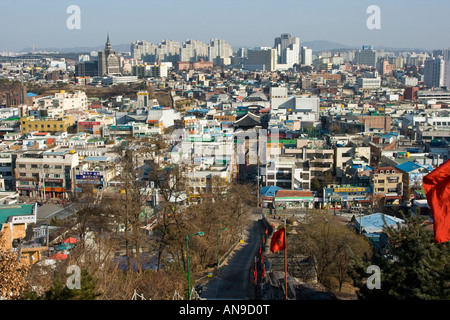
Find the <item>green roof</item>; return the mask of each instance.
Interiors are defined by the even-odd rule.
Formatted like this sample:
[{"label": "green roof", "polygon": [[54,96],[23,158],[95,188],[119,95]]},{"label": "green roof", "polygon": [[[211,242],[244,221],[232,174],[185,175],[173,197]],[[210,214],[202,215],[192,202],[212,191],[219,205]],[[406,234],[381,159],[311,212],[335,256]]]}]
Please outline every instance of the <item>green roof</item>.
[{"label": "green roof", "polygon": [[31,215],[34,213],[34,209],[35,205],[34,204],[31,204],[27,205],[18,205],[0,206],[0,225],[6,223],[11,216],[18,216]]}]

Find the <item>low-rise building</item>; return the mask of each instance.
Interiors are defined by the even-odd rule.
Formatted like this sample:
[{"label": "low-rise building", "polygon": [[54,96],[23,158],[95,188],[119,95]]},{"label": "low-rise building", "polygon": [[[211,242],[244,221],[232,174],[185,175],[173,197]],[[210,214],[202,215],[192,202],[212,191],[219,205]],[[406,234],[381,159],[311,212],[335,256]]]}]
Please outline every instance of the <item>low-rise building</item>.
[{"label": "low-rise building", "polygon": [[68,128],[73,126],[74,122],[72,116],[65,116],[61,118],[36,118],[33,116],[26,117],[22,117],[20,120],[21,124],[21,134],[23,135],[27,134],[31,132],[49,132],[53,133],[60,132],[67,132]]},{"label": "low-rise building", "polygon": [[17,190],[21,196],[28,197],[45,201],[51,199],[67,199],[74,189],[74,169],[79,163],[78,153],[73,150],[62,149],[54,150],[43,151],[39,150],[31,151],[17,152],[15,177]]},{"label": "low-rise building", "polygon": [[381,200],[385,206],[399,205],[402,203],[403,193],[403,173],[399,170],[393,167],[378,167],[374,169],[371,177],[373,188],[373,193],[374,199],[381,199]]}]

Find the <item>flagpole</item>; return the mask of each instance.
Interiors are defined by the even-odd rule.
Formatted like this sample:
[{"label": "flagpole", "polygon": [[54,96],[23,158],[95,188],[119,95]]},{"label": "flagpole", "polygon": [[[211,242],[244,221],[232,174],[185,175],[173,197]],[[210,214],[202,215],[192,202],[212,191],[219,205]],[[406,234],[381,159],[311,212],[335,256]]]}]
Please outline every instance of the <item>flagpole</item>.
[{"label": "flagpole", "polygon": [[289,299],[288,298],[287,289],[288,291],[287,284],[287,240],[286,242],[287,238],[286,221],[286,219],[284,219],[284,226],[285,230],[284,235],[285,251],[284,249],[285,257],[285,300]]}]

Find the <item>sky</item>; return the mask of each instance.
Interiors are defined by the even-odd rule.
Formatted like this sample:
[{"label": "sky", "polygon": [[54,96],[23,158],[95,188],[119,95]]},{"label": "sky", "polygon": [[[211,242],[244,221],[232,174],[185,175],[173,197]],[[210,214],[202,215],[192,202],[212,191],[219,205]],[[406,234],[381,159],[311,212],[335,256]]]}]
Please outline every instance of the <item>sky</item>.
[{"label": "sky", "polygon": [[[319,40],[331,41],[350,46],[372,45],[376,48],[381,46],[399,48],[422,48],[427,50],[450,47],[449,27],[447,22],[450,12],[450,1],[442,0],[261,0],[89,0],[1,0],[0,21],[0,51],[17,51],[34,45],[36,49],[53,47],[62,48],[103,46],[108,32],[113,45],[126,44],[138,40],[146,40],[152,43],[158,43],[164,39],[182,42],[188,39],[194,39],[209,43],[210,39],[220,38],[231,44],[233,48],[244,47],[273,46],[275,37],[283,33],[289,33],[293,36],[299,37],[301,42]],[[372,14],[366,12],[369,5],[377,5],[380,9],[380,29],[369,29],[366,25]],[[80,29],[68,29],[67,21],[72,15],[66,8],[74,4],[80,8]]]}]

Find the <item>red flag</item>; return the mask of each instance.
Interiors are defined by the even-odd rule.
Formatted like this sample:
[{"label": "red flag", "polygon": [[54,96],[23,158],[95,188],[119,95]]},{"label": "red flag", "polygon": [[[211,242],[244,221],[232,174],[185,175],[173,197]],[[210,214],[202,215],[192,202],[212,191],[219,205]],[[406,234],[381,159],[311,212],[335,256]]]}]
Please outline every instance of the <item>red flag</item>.
[{"label": "red flag", "polygon": [[442,243],[450,240],[450,161],[447,161],[428,174],[423,179],[423,184],[428,204],[433,214],[434,228],[434,239],[435,243]]},{"label": "red flag", "polygon": [[256,285],[257,281],[257,271],[255,267],[253,274],[254,278],[254,282]]},{"label": "red flag", "polygon": [[283,250],[286,248],[285,237],[285,229],[284,227],[280,229],[273,234],[270,245],[270,250],[274,253],[278,251]]},{"label": "red flag", "polygon": [[264,279],[265,275],[265,266],[263,266],[262,272],[262,276]]}]

